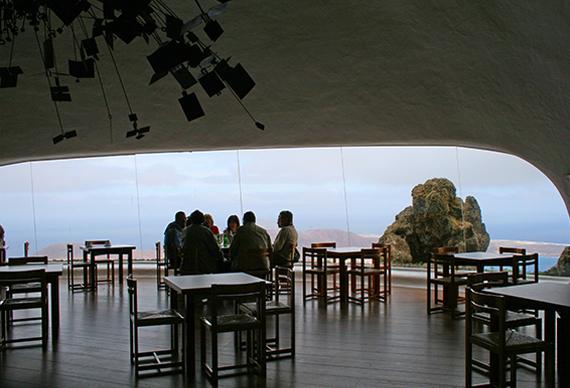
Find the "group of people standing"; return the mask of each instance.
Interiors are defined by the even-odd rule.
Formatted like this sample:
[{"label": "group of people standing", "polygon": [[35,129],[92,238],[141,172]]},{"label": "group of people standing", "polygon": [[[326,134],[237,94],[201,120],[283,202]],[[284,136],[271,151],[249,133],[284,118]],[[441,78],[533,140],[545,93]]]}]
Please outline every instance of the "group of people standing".
[{"label": "group of people standing", "polygon": [[[238,215],[230,215],[227,220],[227,227],[221,234],[211,215],[196,210],[187,218],[184,212],[180,211],[176,213],[175,220],[168,225],[164,233],[164,251],[169,268],[177,270],[181,275],[213,273],[231,271],[238,271],[262,273],[277,265],[285,266],[298,259],[297,243],[298,235],[293,224],[293,216],[291,212],[286,210],[280,212],[277,223],[280,229],[273,244],[267,231],[256,223],[256,215],[251,211],[244,213],[241,227]],[[253,253],[264,250],[270,252],[269,256]],[[223,245],[228,247],[220,248],[220,241],[224,241]]]}]

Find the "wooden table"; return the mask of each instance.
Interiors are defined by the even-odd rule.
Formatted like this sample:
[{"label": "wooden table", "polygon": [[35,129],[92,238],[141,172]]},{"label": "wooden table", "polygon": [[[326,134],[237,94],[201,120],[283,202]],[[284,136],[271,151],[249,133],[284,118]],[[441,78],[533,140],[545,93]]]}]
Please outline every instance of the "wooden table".
[{"label": "wooden table", "polygon": [[334,259],[338,259],[339,261],[340,272],[339,276],[340,290],[340,296],[341,306],[348,306],[348,293],[349,280],[347,270],[346,260],[357,259],[361,257],[361,249],[369,249],[369,247],[364,248],[360,247],[340,247],[338,248],[326,248],[327,254],[327,258]]},{"label": "wooden table", "polygon": [[84,262],[88,262],[88,256],[90,260],[91,271],[89,271],[89,281],[91,290],[97,290],[95,278],[96,264],[95,260],[96,256],[105,255],[118,255],[119,259],[118,269],[119,283],[123,285],[123,255],[127,255],[127,276],[133,273],[133,252],[136,248],[136,246],[130,245],[111,245],[107,246],[103,245],[94,245],[89,247],[81,246],[83,253],[83,258]]},{"label": "wooden table", "polygon": [[4,265],[0,266],[0,272],[7,272],[11,273],[18,272],[44,269],[46,274],[47,280],[50,286],[50,295],[51,317],[52,338],[57,340],[59,332],[60,317],[59,300],[59,276],[61,276],[63,271],[63,264],[27,264],[25,265]]},{"label": "wooden table", "polygon": [[266,281],[264,280],[242,272],[236,272],[234,273],[225,273],[198,275],[170,276],[164,277],[165,285],[171,289],[171,308],[178,309],[177,303],[178,294],[184,295],[185,305],[182,312],[185,318],[185,338],[184,351],[186,366],[186,373],[190,376],[195,376],[195,306],[194,299],[197,297],[204,297],[208,295],[213,284],[238,285],[248,284]]},{"label": "wooden table", "polygon": [[454,254],[454,262],[458,265],[469,266],[473,266],[477,268],[477,272],[484,272],[484,267],[495,266],[512,266],[512,262],[514,255],[510,253],[476,252],[466,252],[464,253],[460,253]]},{"label": "wooden table", "polygon": [[[560,387],[570,386],[570,284],[558,283],[535,283],[531,284],[486,289],[485,291],[496,295],[505,296],[508,308],[545,310],[545,341],[547,342],[549,351],[545,353],[545,366],[546,382],[548,386],[553,387],[554,383],[554,350],[555,339],[557,333],[557,345],[558,363],[557,368]],[[559,313],[558,329],[556,334],[556,313]]]},{"label": "wooden table", "polygon": [[[485,267],[512,266],[514,257],[512,253],[505,253],[479,252],[470,252],[458,253],[453,255],[453,261],[454,265],[458,265],[471,267],[475,267],[477,272],[481,273],[485,271]],[[457,306],[457,302],[458,286],[455,284],[452,286],[448,284],[443,286],[443,308],[449,311],[453,314],[456,310]],[[431,276],[431,262],[432,258],[431,255],[428,259],[427,281],[430,282]],[[448,269],[443,271],[448,273]],[[450,289],[450,287],[454,287],[456,289]]]}]

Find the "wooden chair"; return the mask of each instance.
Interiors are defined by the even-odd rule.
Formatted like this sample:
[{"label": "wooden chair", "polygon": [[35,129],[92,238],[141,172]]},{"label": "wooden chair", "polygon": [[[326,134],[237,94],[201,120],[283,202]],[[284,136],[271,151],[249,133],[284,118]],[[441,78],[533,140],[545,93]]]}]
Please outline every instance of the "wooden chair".
[{"label": "wooden chair", "polygon": [[[267,317],[271,316],[275,317],[274,332],[274,338],[266,338],[266,350],[267,360],[274,360],[284,358],[295,358],[295,277],[294,272],[291,268],[276,266],[274,277],[274,299],[266,302],[265,312]],[[280,317],[283,315],[290,315],[290,347],[281,347],[280,334]],[[240,309],[244,312],[252,315],[256,315],[256,303],[251,303],[240,304]],[[282,301],[284,294],[280,292],[284,284],[287,289],[286,298],[286,302]],[[241,337],[238,342],[241,344]]]},{"label": "wooden chair", "polygon": [[[47,347],[48,331],[48,296],[46,275],[44,269],[39,270],[33,270],[9,273],[7,272],[0,272],[0,287],[13,287],[18,284],[40,283],[40,292],[39,296],[19,298],[14,298],[10,296],[0,302],[0,328],[1,336],[0,348],[5,349],[7,344],[32,341],[41,341],[44,351]],[[13,311],[22,310],[28,310],[31,309],[40,309],[41,313],[41,337],[13,338],[8,339],[9,316]]]},{"label": "wooden chair", "polygon": [[[130,274],[127,279],[129,299],[130,328],[130,358],[131,362],[135,367],[136,376],[148,376],[148,371],[155,371],[149,375],[159,375],[178,373],[184,371],[184,364],[179,354],[178,347],[178,326],[184,322],[184,318],[179,313],[174,310],[154,311],[138,311],[138,305],[137,282]],[[170,331],[171,343],[169,349],[141,352],[139,352],[138,332],[139,328],[144,327],[164,326],[169,325],[171,329]]]},{"label": "wooden chair", "polygon": [[503,254],[504,253],[511,253],[519,255],[526,255],[526,249],[522,248],[508,247],[499,247],[499,253]]},{"label": "wooden chair", "polygon": [[[327,268],[330,270],[336,269],[338,271],[332,271],[330,275],[331,275],[333,283],[333,290],[340,290],[340,286],[337,282],[337,277],[340,273],[340,263],[335,259],[328,259]],[[311,244],[311,248],[336,248],[336,242],[316,242]]]},{"label": "wooden chair", "polygon": [[[284,277],[278,278],[277,276],[277,280],[281,279],[282,280],[276,292],[278,292],[283,295],[287,295],[291,292],[290,283]],[[291,269],[294,278],[294,270],[293,272],[294,264],[294,259],[297,246],[294,244],[290,244],[290,257],[288,263],[286,267]],[[278,268],[282,269],[285,266],[277,266],[273,269]],[[275,289],[275,284],[271,286]],[[275,269],[275,275],[277,272]]]},{"label": "wooden chair", "polygon": [[[271,268],[275,268],[277,266],[281,266],[286,267],[293,268],[294,264],[294,258],[295,254],[296,244],[289,244],[288,249],[288,254],[286,259],[286,263],[276,264],[275,259],[276,259],[275,254],[275,252],[272,252],[271,260],[270,264]],[[281,257],[278,258],[281,259]]]},{"label": "wooden chair", "polygon": [[[501,272],[493,272],[470,274],[467,278],[467,286],[474,290],[479,291],[493,287],[501,287],[509,285],[509,275],[507,271]],[[507,329],[515,329],[527,326],[535,326],[536,337],[542,340],[542,321],[538,316],[533,313],[529,313],[518,311],[507,310],[505,320],[505,325]],[[534,361],[521,357],[517,357],[517,362],[522,365],[532,367],[539,377],[542,371],[542,364],[541,353],[537,351],[536,358]],[[478,368],[478,372],[484,374],[489,372],[489,365],[478,360],[473,359],[473,365]],[[485,321],[489,326],[491,323],[491,316],[486,313],[481,313],[477,315],[480,320]]]},{"label": "wooden chair", "polygon": [[[452,304],[453,307],[459,302],[464,300],[459,298],[459,286],[466,284],[466,279],[467,273],[459,272],[456,267],[453,254],[458,252],[457,247],[441,247],[433,249],[431,258],[428,262],[427,269],[427,313],[430,314],[436,312],[446,311],[446,305]],[[439,298],[439,286],[447,290],[444,294],[443,298]],[[452,312],[453,317],[464,315],[454,309]],[[435,307],[432,306],[432,285],[434,290],[433,299]]]},{"label": "wooden chair", "polygon": [[[528,255],[527,254],[515,255],[513,258],[513,266],[512,280],[513,284],[521,284],[538,283],[539,279],[539,255],[536,253]],[[533,269],[529,272],[528,268]]]},{"label": "wooden chair", "polygon": [[[468,287],[466,291],[466,311],[465,344],[466,359],[465,368],[466,387],[473,387],[472,380],[472,373],[478,370],[474,367],[473,358],[473,347],[476,346],[488,350],[491,354],[492,359],[496,360],[497,366],[497,375],[492,377],[498,380],[494,383],[501,388],[508,385],[512,387],[516,386],[516,372],[518,355],[524,354],[542,352],[548,348],[546,342],[540,339],[522,334],[509,328],[507,324],[507,312],[504,297],[487,294]],[[506,381],[507,361],[510,361],[510,382]],[[491,386],[489,384],[479,386]]]},{"label": "wooden chair", "polygon": [[[329,261],[327,257],[327,250],[324,248],[308,248],[304,247],[302,254],[303,288],[303,304],[305,304],[307,300],[322,298],[325,303],[333,302],[340,299],[340,295],[329,295],[329,291],[327,279],[328,275],[335,273],[339,273],[339,269],[337,267],[329,268]],[[307,276],[310,276],[310,292],[307,294],[306,286],[307,282]],[[335,292],[334,286],[331,292]]]},{"label": "wooden chair", "polygon": [[[22,282],[21,283],[15,284],[9,288],[9,295],[41,292],[41,284],[38,282],[30,282],[26,283]],[[8,265],[16,265],[39,264],[48,264],[48,256],[27,256],[25,257],[12,257],[8,258]]]},{"label": "wooden chair", "polygon": [[169,274],[168,265],[167,261],[162,259],[162,250],[160,241],[155,242],[156,265],[157,283],[157,289],[167,289],[162,276],[168,276]]},{"label": "wooden chair", "polygon": [[[522,248],[510,247],[499,247],[499,253],[502,254],[507,253],[511,253],[517,255],[526,255],[526,249]],[[499,271],[503,271],[503,265],[499,266]]]},{"label": "wooden chair", "polygon": [[[6,294],[8,298],[12,298],[16,295],[23,294],[39,293],[43,290],[40,282],[19,282],[12,285],[7,288]],[[22,265],[20,266],[31,264],[48,264],[48,256],[28,256],[26,257],[14,257],[8,258],[7,265]],[[15,322],[23,322],[41,320],[41,316],[39,317],[13,318],[13,311],[8,312],[8,324],[11,325]]]},{"label": "wooden chair", "polygon": [[[360,288],[355,290],[349,297],[349,301],[359,304],[363,307],[366,301],[377,300],[385,301],[387,296],[387,279],[386,275],[387,261],[387,257],[384,249],[362,249],[360,258],[355,266],[352,266],[348,271],[349,276],[360,279]],[[384,277],[383,284],[381,281],[382,275]],[[367,280],[367,286],[365,286],[365,280]]]},{"label": "wooden chair", "polygon": [[23,257],[9,257],[8,260],[8,265],[17,265],[38,264],[48,264],[48,256],[27,256]]},{"label": "wooden chair", "polygon": [[[208,379],[217,385],[219,378],[245,374],[249,374],[255,371],[259,374],[265,376],[266,372],[266,360],[265,347],[266,337],[265,318],[266,288],[265,281],[242,285],[212,285],[207,304],[208,308],[208,316],[202,317],[200,321],[201,347],[201,367]],[[246,332],[246,364],[219,365],[218,348],[218,334],[229,332],[237,333]],[[254,302],[256,315],[235,311],[229,313],[223,310],[223,305],[231,302],[236,306],[240,304]],[[208,330],[211,334],[212,365],[208,365],[206,358],[206,334]],[[228,374],[220,374],[225,371],[235,371]]]},{"label": "wooden chair", "polygon": [[[89,289],[89,285],[87,283],[88,276],[88,272],[90,269],[90,263],[83,261],[76,261],[74,257],[74,249],[73,244],[67,244],[66,250],[67,268],[67,279],[68,289],[73,292],[78,291],[84,291]],[[81,269],[83,273],[83,283],[75,283],[75,269],[77,268]]]},{"label": "wooden chair", "polygon": [[[109,283],[113,285],[115,280],[114,265],[115,264],[114,260],[110,258],[109,254],[105,259],[95,258],[95,267],[90,269],[95,271],[95,278],[96,283]],[[107,246],[111,245],[110,240],[87,240],[83,243],[86,247],[99,246]],[[105,264],[107,268],[106,279],[100,280],[98,278],[98,264]]]},{"label": "wooden chair", "polygon": [[391,277],[391,245],[387,244],[376,243],[372,243],[372,249],[384,249],[384,254],[385,254],[387,258],[386,263],[386,267],[387,287],[387,294],[391,296],[391,288],[392,284]]}]

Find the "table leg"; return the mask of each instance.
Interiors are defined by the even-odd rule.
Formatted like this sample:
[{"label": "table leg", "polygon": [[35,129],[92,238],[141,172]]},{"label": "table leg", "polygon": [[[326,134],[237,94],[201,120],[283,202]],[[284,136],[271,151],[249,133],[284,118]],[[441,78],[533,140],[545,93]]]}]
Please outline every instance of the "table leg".
[{"label": "table leg", "polygon": [[453,284],[448,284],[443,286],[443,304],[444,308],[454,313],[457,308],[458,287],[455,283]]},{"label": "table leg", "polygon": [[186,372],[187,376],[191,377],[195,377],[195,345],[194,304],[192,299],[192,295],[185,295],[186,310],[185,313],[185,339],[186,343],[185,345],[184,354],[186,361]]},{"label": "table leg", "polygon": [[123,285],[123,255],[121,252],[118,256],[118,268],[119,284]]},{"label": "table leg", "polygon": [[[88,272],[89,272],[88,268],[84,267],[83,268],[83,283],[84,287],[86,287],[88,282]],[[86,251],[84,249],[83,254],[83,262],[86,263],[88,262],[88,255]],[[71,273],[73,277],[73,270]]]},{"label": "table leg", "polygon": [[131,275],[133,272],[133,252],[134,251],[130,250],[127,256],[127,271],[128,275]]},{"label": "table leg", "polygon": [[562,312],[559,312],[560,317],[558,320],[557,337],[558,345],[557,349],[558,361],[558,372],[559,386],[569,386],[570,382],[570,357],[568,354],[570,347],[570,331],[568,326],[570,323],[570,313],[566,311]]},{"label": "table leg", "polygon": [[545,311],[545,326],[544,331],[545,335],[544,337],[547,347],[545,354],[545,369],[544,367],[546,384],[549,387],[554,387],[555,381],[555,351],[554,353],[555,345],[555,312],[549,309]]},{"label": "table leg", "polygon": [[170,308],[173,310],[179,311],[178,308],[178,293],[173,289],[168,288],[170,291]]},{"label": "table leg", "polygon": [[89,275],[90,283],[90,288],[95,291],[97,289],[96,278],[96,273],[97,269],[95,261],[95,255],[92,253],[90,253],[90,271]]},{"label": "table leg", "polygon": [[[489,375],[490,386],[492,387],[499,386],[500,376],[501,372],[499,369],[499,363],[500,359],[497,353],[493,352],[490,352],[489,359],[490,372]],[[498,330],[498,326],[497,317],[492,315],[490,325],[488,330],[496,332]],[[466,319],[470,319],[470,317],[466,317]],[[503,369],[502,373],[504,374],[505,372]]]},{"label": "table leg", "polygon": [[60,317],[59,298],[59,279],[60,278],[56,277],[51,280],[50,298],[51,304],[51,314],[52,336],[53,341],[58,338],[59,330]]},{"label": "table leg", "polygon": [[341,307],[348,306],[348,285],[349,281],[348,276],[345,260],[341,259],[339,260],[340,268],[339,280],[340,284],[340,297]]}]

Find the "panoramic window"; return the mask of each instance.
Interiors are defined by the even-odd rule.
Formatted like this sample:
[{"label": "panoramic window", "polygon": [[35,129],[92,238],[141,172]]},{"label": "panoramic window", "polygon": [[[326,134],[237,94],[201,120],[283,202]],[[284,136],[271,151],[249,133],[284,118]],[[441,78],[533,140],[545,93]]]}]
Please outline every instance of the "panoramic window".
[{"label": "panoramic window", "polygon": [[[81,244],[84,240],[103,239],[137,246],[136,259],[153,259],[155,241],[162,241],[164,229],[179,209],[189,213],[196,209],[212,214],[216,225],[223,231],[228,216],[253,209],[260,224],[274,237],[278,229],[276,222],[279,210],[292,210],[301,245],[306,245],[313,241],[336,241],[339,246],[365,246],[377,241],[394,222],[396,215],[401,214],[399,228],[407,217],[405,209],[412,205],[412,189],[435,178],[435,185],[449,185],[454,188],[461,221],[465,221],[464,206],[473,212],[472,196],[480,209],[480,216],[490,240],[487,245],[482,236],[474,236],[485,243],[486,249],[496,251],[500,245],[520,246],[541,254],[540,270],[545,271],[554,265],[566,245],[570,243],[570,225],[567,211],[556,188],[540,171],[519,158],[501,153],[454,147],[344,147],[340,148],[315,148],[171,153],[34,162],[0,167],[0,178],[2,182],[0,223],[6,231],[7,256],[22,255],[24,242],[29,240],[31,253],[47,254],[52,260],[65,257],[65,243]],[[458,235],[469,246],[471,235]],[[411,246],[408,255],[417,255],[415,248]],[[480,225],[473,229],[482,235]]]}]

